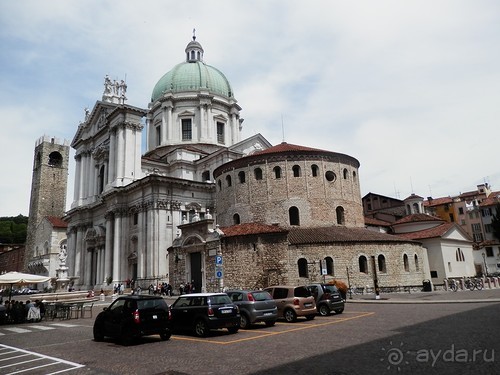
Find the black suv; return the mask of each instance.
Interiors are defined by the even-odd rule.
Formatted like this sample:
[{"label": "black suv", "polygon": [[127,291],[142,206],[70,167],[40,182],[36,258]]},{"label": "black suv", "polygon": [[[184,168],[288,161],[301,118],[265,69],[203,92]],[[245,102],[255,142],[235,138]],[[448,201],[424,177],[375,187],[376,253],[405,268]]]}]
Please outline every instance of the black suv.
[{"label": "black suv", "polygon": [[335,285],[318,283],[314,284],[307,285],[307,287],[315,299],[317,310],[321,316],[325,316],[329,315],[334,310],[337,314],[341,314],[344,310],[345,301],[337,287]]},{"label": "black suv", "polygon": [[105,308],[96,318],[93,329],[94,341],[101,341],[106,337],[112,337],[122,340],[126,345],[134,339],[138,338],[142,336],[159,334],[162,340],[168,340],[171,335],[171,315],[167,304],[163,298],[159,296],[134,295],[118,297],[110,306]]},{"label": "black suv", "polygon": [[230,334],[238,332],[240,324],[240,313],[238,308],[225,293],[194,293],[182,295],[171,305],[172,321],[172,326],[174,330],[192,330],[196,336],[203,337],[208,336],[211,329],[218,329],[227,328]]}]

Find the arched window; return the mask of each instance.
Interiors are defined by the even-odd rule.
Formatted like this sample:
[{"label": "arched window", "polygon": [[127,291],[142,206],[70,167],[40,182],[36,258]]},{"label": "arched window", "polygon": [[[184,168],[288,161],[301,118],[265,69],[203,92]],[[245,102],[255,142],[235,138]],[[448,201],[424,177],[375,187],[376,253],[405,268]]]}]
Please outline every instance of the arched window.
[{"label": "arched window", "polygon": [[290,225],[295,225],[299,226],[300,224],[299,211],[297,207],[293,206],[289,208],[289,217]]},{"label": "arched window", "polygon": [[210,175],[210,171],[207,170],[202,173],[202,181],[209,181],[211,180]]},{"label": "arched window", "polygon": [[237,225],[240,224],[240,218],[239,213],[238,215],[237,213],[233,215],[233,224]]},{"label": "arched window", "polygon": [[49,156],[48,165],[54,167],[58,167],[62,166],[63,158],[61,154],[59,152],[55,151],[53,152],[51,152]]},{"label": "arched window", "polygon": [[403,256],[404,270],[407,272],[409,272],[409,262],[407,254],[404,254]]},{"label": "arched window", "polygon": [[385,256],[381,254],[378,257],[378,271],[381,272],[385,273],[386,271],[386,263]]},{"label": "arched window", "polygon": [[415,264],[415,268],[418,273],[419,270],[419,260],[417,254],[415,254],[414,257]]},{"label": "arched window", "polygon": [[218,185],[220,191],[222,188],[222,184],[220,179],[218,181]]},{"label": "arched window", "polygon": [[326,271],[327,275],[333,276],[334,274],[334,263],[332,258],[331,257],[327,257],[325,258],[324,259],[325,264],[326,268]]},{"label": "arched window", "polygon": [[244,171],[240,171],[238,174],[239,182],[241,183],[245,183],[246,180],[246,176]]},{"label": "arched window", "polygon": [[368,274],[368,267],[367,258],[363,255],[361,256],[360,256],[358,260],[359,266],[359,272]]},{"label": "arched window", "polygon": [[292,168],[294,178],[295,177],[300,177],[301,175],[301,169],[299,165],[294,165]]},{"label": "arched window", "polygon": [[342,206],[338,206],[336,209],[337,224],[341,225],[345,225],[345,221],[344,210]]},{"label": "arched window", "polygon": [[259,168],[255,168],[254,171],[255,179],[258,180],[262,180],[263,176],[262,171],[263,170]]},{"label": "arched window", "polygon": [[353,181],[357,180],[356,179],[356,173],[357,172],[353,171]]},{"label": "arched window", "polygon": [[302,277],[307,278],[308,276],[308,269],[307,260],[304,258],[300,258],[297,263],[298,263],[298,267],[299,277]]},{"label": "arched window", "polygon": [[226,178],[226,182],[228,187],[230,187],[232,184],[231,176],[229,175],[227,175]]},{"label": "arched window", "polygon": [[103,192],[105,183],[105,167],[104,165],[99,169],[98,182],[98,192],[99,194]]},{"label": "arched window", "polygon": [[318,173],[319,169],[317,165],[313,164],[311,167],[311,172],[313,177],[317,177],[318,175]]},{"label": "arched window", "polygon": [[465,257],[462,250],[459,248],[457,248],[456,253],[456,261],[460,262],[464,262],[465,261]]},{"label": "arched window", "polygon": [[343,171],[343,178],[346,179],[348,178],[348,171],[349,170],[345,169]]},{"label": "arched window", "polygon": [[273,169],[274,174],[276,179],[280,179],[281,177],[281,168],[279,166],[275,166]]},{"label": "arched window", "polygon": [[420,213],[420,211],[418,203],[414,203],[413,206],[414,213]]}]

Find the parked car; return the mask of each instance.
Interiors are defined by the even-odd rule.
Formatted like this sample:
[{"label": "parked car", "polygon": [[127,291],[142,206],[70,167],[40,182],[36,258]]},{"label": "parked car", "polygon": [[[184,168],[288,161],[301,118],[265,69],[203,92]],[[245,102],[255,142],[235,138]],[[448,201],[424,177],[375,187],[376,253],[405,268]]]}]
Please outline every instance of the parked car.
[{"label": "parked car", "polygon": [[231,299],[234,304],[238,306],[241,315],[240,328],[249,328],[253,323],[264,322],[266,326],[271,326],[275,325],[278,315],[276,303],[267,291],[230,290],[225,292]]},{"label": "parked car", "polygon": [[202,337],[209,336],[210,330],[227,328],[230,333],[235,333],[239,331],[241,315],[238,308],[225,293],[192,293],[190,294],[181,295],[170,307],[172,315],[172,326],[174,330],[192,330],[196,336]]},{"label": "parked car", "polygon": [[104,308],[102,312],[96,317],[93,328],[94,341],[101,341],[106,337],[110,337],[122,340],[126,344],[139,337],[158,334],[162,340],[168,340],[171,336],[171,317],[168,305],[164,299],[160,296],[140,295],[119,296],[109,307]]},{"label": "parked car", "polygon": [[263,289],[270,293],[277,305],[278,311],[278,317],[283,318],[288,322],[292,322],[296,321],[298,316],[304,316],[306,319],[311,320],[315,318],[317,312],[314,298],[305,286],[273,286]]},{"label": "parked car", "polygon": [[341,294],[335,285],[327,284],[317,283],[313,284],[307,285],[307,287],[315,299],[316,305],[317,310],[320,315],[325,316],[329,315],[334,310],[337,314],[341,314],[344,310],[345,301]]}]

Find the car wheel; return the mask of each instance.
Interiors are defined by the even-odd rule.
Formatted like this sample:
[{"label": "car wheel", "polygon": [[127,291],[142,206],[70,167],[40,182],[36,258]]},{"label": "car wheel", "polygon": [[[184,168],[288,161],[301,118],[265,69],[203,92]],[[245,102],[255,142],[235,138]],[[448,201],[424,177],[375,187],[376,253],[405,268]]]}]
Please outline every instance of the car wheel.
[{"label": "car wheel", "polygon": [[266,321],[265,324],[267,327],[271,327],[275,325],[276,323],[276,321]]},{"label": "car wheel", "polygon": [[338,314],[342,314],[342,313],[344,310],[344,308],[341,308],[334,311]]},{"label": "car wheel", "polygon": [[308,320],[312,320],[316,317],[315,316],[314,314],[310,315],[307,315],[306,318]]},{"label": "car wheel", "polygon": [[232,327],[228,328],[228,332],[231,334],[233,334],[237,333],[240,327],[236,326],[237,327]]},{"label": "car wheel", "polygon": [[94,325],[93,329],[93,333],[94,341],[95,341],[99,342],[104,340],[104,335],[102,331],[102,329],[97,326]]},{"label": "car wheel", "polygon": [[194,332],[196,336],[200,337],[204,337],[208,336],[209,330],[208,326],[204,320],[200,319],[196,321],[194,327]]},{"label": "car wheel", "polygon": [[171,335],[171,331],[168,329],[166,329],[166,330],[160,333],[160,336],[161,340],[166,341],[170,339]]},{"label": "car wheel", "polygon": [[240,323],[240,328],[244,329],[248,329],[250,326],[250,321],[246,314],[241,314]]},{"label": "car wheel", "polygon": [[285,320],[288,322],[295,322],[297,318],[297,317],[294,311],[290,309],[286,309],[288,310],[285,310],[283,315]]},{"label": "car wheel", "polygon": [[330,310],[328,306],[323,304],[319,308],[319,314],[322,316],[326,316],[330,315]]}]

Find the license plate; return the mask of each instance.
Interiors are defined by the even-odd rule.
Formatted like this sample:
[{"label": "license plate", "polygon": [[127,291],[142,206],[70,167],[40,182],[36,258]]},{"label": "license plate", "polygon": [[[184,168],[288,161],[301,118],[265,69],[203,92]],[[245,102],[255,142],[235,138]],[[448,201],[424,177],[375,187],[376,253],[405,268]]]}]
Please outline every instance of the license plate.
[{"label": "license plate", "polygon": [[307,307],[312,307],[312,303],[305,303],[304,306]]},{"label": "license plate", "polygon": [[273,314],[271,312],[267,312],[262,315],[267,316],[269,316]]},{"label": "license plate", "polygon": [[153,315],[152,318],[153,319],[157,319],[158,318],[157,315]]},{"label": "license plate", "polygon": [[228,309],[224,310],[221,310],[221,313],[224,314],[229,314],[233,311],[231,310],[226,310]]}]

